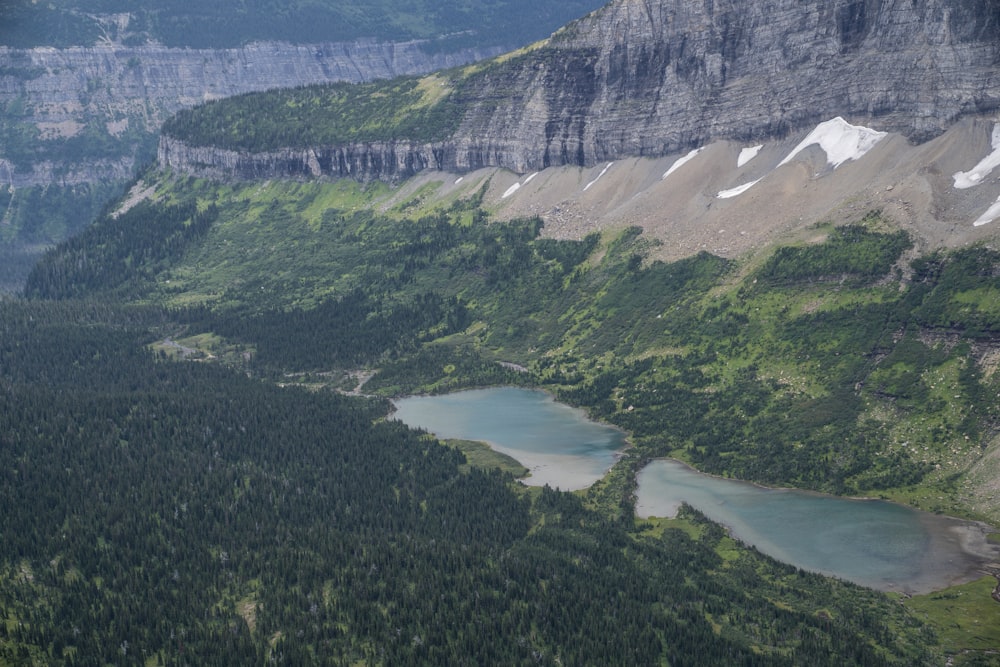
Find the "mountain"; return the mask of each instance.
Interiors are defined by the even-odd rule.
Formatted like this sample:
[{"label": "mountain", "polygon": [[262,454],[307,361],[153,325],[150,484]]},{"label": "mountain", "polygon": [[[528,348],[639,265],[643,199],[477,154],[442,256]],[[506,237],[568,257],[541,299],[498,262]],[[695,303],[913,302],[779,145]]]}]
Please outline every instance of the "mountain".
[{"label": "mountain", "polygon": [[[397,152],[416,151],[440,168],[466,170],[493,165],[523,172],[558,165],[590,166],[613,158],[665,156],[721,139],[745,142],[781,138],[836,116],[903,135],[919,143],[940,134],[964,114],[989,114],[1000,106],[1000,82],[996,69],[1000,54],[1000,9],[995,2],[942,0],[902,6],[880,2],[767,1],[750,5],[691,2],[645,2],[618,0],[559,31],[538,48],[471,71],[449,83],[461,92],[461,119],[430,147],[409,147],[406,136],[396,138]],[[188,138],[180,127],[167,131],[174,139]],[[195,136],[193,144],[212,144],[209,137]],[[237,148],[254,151],[251,138]],[[436,161],[427,153],[433,149],[441,154]]]},{"label": "mountain", "polygon": [[[0,503],[0,664],[153,664],[693,664],[856,665],[989,664],[1000,644],[995,528],[970,520],[960,541],[974,568],[947,590],[909,597],[872,591],[782,565],[737,542],[689,507],[672,519],[636,519],[638,475],[652,458],[673,457],[718,476],[897,502],[996,525],[1000,424],[1000,253],[990,244],[1000,132],[988,116],[946,110],[958,71],[941,78],[940,127],[923,137],[938,104],[923,110],[921,129],[890,112],[855,114],[846,100],[831,99],[812,115],[744,137],[712,123],[756,117],[726,96],[747,88],[735,78],[715,85],[715,63],[761,62],[750,53],[808,53],[807,46],[757,41],[804,32],[821,53],[831,34],[845,62],[883,57],[870,46],[898,20],[917,16],[958,55],[971,43],[951,38],[983,4],[922,5],[775,3],[758,6],[617,2],[541,43],[490,61],[422,76],[247,94],[179,112],[166,123],[161,158],[84,231],[46,252],[27,278],[23,298],[0,301]],[[576,494],[521,486],[516,470],[475,443],[442,443],[391,420],[388,397],[505,384],[538,388],[628,433],[629,446],[602,480]],[[744,38],[718,26],[739,24],[755,37],[728,57],[711,55]],[[841,80],[818,60],[799,72],[809,82]],[[637,156],[631,137],[658,149]],[[908,40],[916,41],[925,24],[908,24]],[[894,562],[902,591],[911,576]],[[802,84],[795,94],[825,97]]]},{"label": "mountain", "polygon": [[104,42],[116,42],[131,46],[157,44],[174,48],[215,49],[235,48],[254,42],[279,42],[297,44],[349,42],[361,37],[386,42],[429,41],[429,50],[448,51],[527,43],[547,36],[556,28],[600,5],[592,0],[566,0],[557,3],[526,0],[410,1],[403,6],[392,0],[369,0],[347,3],[334,0],[207,0],[194,4],[180,0],[72,0],[43,4],[28,0],[9,0],[0,7],[0,44],[17,48],[90,46]]},{"label": "mountain", "polygon": [[[280,93],[221,101],[176,116],[165,127],[158,154],[160,163],[182,172],[226,179],[344,177],[397,182],[429,169],[458,175],[479,169],[500,169],[524,176],[543,169],[544,176],[516,196],[506,190],[521,182],[500,173],[488,198],[498,209],[543,215],[551,234],[576,238],[601,227],[637,224],[672,247],[670,258],[703,249],[734,257],[772,237],[773,232],[826,218],[845,221],[862,208],[879,208],[929,247],[954,246],[991,237],[993,228],[975,225],[1000,193],[988,185],[958,189],[950,176],[972,168],[992,151],[993,116],[1000,101],[1000,4],[942,1],[900,5],[878,2],[766,2],[749,5],[671,1],[633,2],[622,0],[578,20],[535,47],[476,66],[436,75],[420,85],[440,92],[417,103],[399,96],[400,107],[386,117],[427,119],[351,133],[360,123],[339,116],[348,105],[328,98],[320,115],[279,116],[289,97],[323,93]],[[822,146],[789,155],[803,139],[841,117],[834,142],[876,136],[865,159],[825,159]],[[253,108],[269,110],[257,117],[282,117],[283,133],[272,133],[267,122],[248,127],[237,120]],[[704,147],[684,170],[663,179],[675,160]],[[736,198],[717,195],[768,176],[764,182]],[[727,221],[735,213],[748,221],[740,231]],[[742,149],[756,149],[753,160],[739,160]],[[705,233],[705,228],[730,231],[726,237]],[[583,187],[604,174],[599,185]]]},{"label": "mountain", "polygon": [[[831,236],[831,228],[856,226],[887,237],[859,255],[879,257],[876,284],[909,295],[937,252],[974,247],[989,255],[1000,215],[993,167],[1000,163],[1000,130],[996,124],[998,17],[995,4],[960,2],[917,4],[787,2],[735,6],[667,0],[643,3],[619,0],[567,26],[543,42],[489,61],[429,75],[354,86],[316,86],[223,99],[181,112],[165,123],[153,189],[163,188],[163,180],[195,175],[223,182],[202,202],[225,203],[220,210],[258,211],[256,185],[274,180],[295,182],[309,198],[330,202],[322,184],[350,178],[359,189],[344,206],[332,204],[331,221],[357,209],[409,219],[421,212],[440,217],[471,201],[498,220],[536,219],[539,236],[591,246],[600,238],[603,253],[642,230],[630,266],[671,266],[709,256],[730,260],[740,303],[749,297],[761,263],[771,262],[776,246],[807,247],[835,238],[838,249],[860,241]],[[274,239],[266,259],[254,247],[202,246],[180,262],[147,272],[137,284],[123,264],[113,293],[170,304],[197,303],[258,315],[263,293],[272,309],[317,306],[325,293],[345,294],[337,279],[317,276],[327,253],[298,255]],[[488,328],[473,337],[486,349],[515,351],[523,365],[573,356],[566,351],[590,343],[595,355],[610,348],[624,365],[653,352],[621,327],[622,342],[589,342],[592,323],[577,333],[560,318],[604,317],[582,289],[576,306],[534,295],[523,299],[531,315],[483,306],[484,296],[457,289],[447,295],[482,305]],[[934,340],[976,332],[978,351],[961,362],[990,375],[995,325],[970,324],[955,314],[913,321],[916,303],[896,295],[876,307],[866,343],[848,354],[873,361],[836,379],[815,377],[823,395],[851,404],[886,355],[910,332],[932,349]],[[29,282],[29,293],[66,296],[97,276],[73,269],[94,252],[87,244],[42,264]],[[252,235],[275,239],[285,219],[290,237],[323,220],[313,205],[302,201],[273,216],[258,213],[266,232],[224,212],[227,243]],[[606,378],[616,392],[577,387],[589,408],[622,425],[631,423],[611,397],[628,394],[626,375]],[[797,271],[791,281],[851,280],[852,271],[836,260],[836,268]],[[991,268],[973,271],[986,291],[968,295],[970,317],[992,312],[982,299],[992,288]],[[241,279],[263,292],[246,302],[233,286],[233,274],[200,267],[241,265]],[[623,314],[631,326],[668,307],[658,302]],[[334,270],[333,276],[370,275],[371,263]],[[403,285],[419,281],[409,269],[383,269]],[[714,471],[745,477],[754,464],[736,470],[731,458]],[[726,358],[726,367],[762,357],[743,351]],[[511,340],[494,329],[503,320],[525,322],[523,332],[508,323]],[[993,425],[983,430],[982,452],[993,445]],[[597,295],[612,289],[601,278],[589,287]],[[764,365],[781,365],[777,347]],[[683,337],[675,349],[699,347]],[[560,294],[576,289],[568,277]],[[713,304],[702,307],[726,320]]]},{"label": "mountain", "polygon": [[149,138],[155,135],[163,121],[178,110],[214,99],[259,90],[337,81],[357,82],[423,72],[463,64],[499,52],[498,47],[447,52],[428,52],[426,42],[413,41],[396,43],[359,40],[348,43],[323,43],[300,45],[278,42],[259,42],[228,49],[195,49],[145,45],[101,44],[60,49],[42,48],[23,50],[0,48],[0,103],[8,111],[3,120],[9,133],[0,163],[5,184],[17,188],[53,184],[68,185],[131,177],[138,159],[149,158]]},{"label": "mountain", "polygon": [[368,2],[356,7],[337,2],[293,3],[214,1],[201,3],[103,2],[43,4],[19,0],[0,5],[0,187],[0,268],[0,290],[18,290],[31,264],[45,247],[68,237],[86,225],[135,173],[136,168],[153,160],[160,123],[176,110],[215,98],[275,87],[338,81],[366,81],[451,67],[489,56],[548,35],[563,23],[597,6],[596,0],[559,2],[413,3],[403,12],[394,3]]}]

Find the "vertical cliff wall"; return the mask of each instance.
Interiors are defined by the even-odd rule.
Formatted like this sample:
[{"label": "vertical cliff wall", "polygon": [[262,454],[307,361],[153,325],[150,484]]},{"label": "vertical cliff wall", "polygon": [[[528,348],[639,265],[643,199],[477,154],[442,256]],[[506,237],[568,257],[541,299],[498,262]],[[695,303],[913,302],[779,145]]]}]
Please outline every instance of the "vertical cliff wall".
[{"label": "vertical cliff wall", "polygon": [[[1000,105],[1000,0],[617,0],[558,32],[542,48],[480,68],[462,84],[463,119],[457,132],[431,146],[414,146],[404,139],[394,151],[409,155],[403,163],[437,165],[458,171],[502,166],[520,172],[558,165],[590,165],[627,156],[663,156],[722,138],[744,141],[778,138],[836,116],[883,130],[898,132],[918,143],[939,134],[963,115],[993,113]],[[199,160],[187,159],[182,137],[164,138],[159,158],[167,164],[241,177],[249,173],[282,174],[271,153],[259,169],[249,166],[254,156],[242,155],[237,170],[231,156],[213,159],[210,151],[199,149]],[[367,169],[354,172],[358,177],[394,179],[410,174],[405,170],[378,171]],[[290,175],[314,173],[297,157]],[[383,154],[393,149],[382,142],[371,145],[374,152]],[[316,146],[316,154],[335,152],[345,147]],[[323,175],[340,176],[342,172],[319,170]],[[353,155],[366,148],[350,146]]]},{"label": "vertical cliff wall", "polygon": [[461,165],[471,167],[494,163],[520,170],[556,164],[590,164],[626,155],[662,155],[704,143],[713,138],[754,139],[776,137],[838,115],[922,141],[941,133],[962,114],[993,113],[1000,103],[1000,3],[996,0],[669,0],[618,0],[556,34],[546,49],[485,76],[456,141]]},{"label": "vertical cliff wall", "polygon": [[364,81],[451,67],[496,54],[500,48],[433,54],[422,50],[420,42],[390,43],[359,41],[350,43],[305,45],[258,43],[235,49],[180,49],[151,46],[129,47],[111,44],[90,47],[18,49],[0,48],[0,109],[7,140],[0,144],[0,183],[17,187],[54,183],[69,184],[128,177],[133,167],[137,148],[157,131],[164,118],[180,109],[207,100],[271,88],[337,81]]}]

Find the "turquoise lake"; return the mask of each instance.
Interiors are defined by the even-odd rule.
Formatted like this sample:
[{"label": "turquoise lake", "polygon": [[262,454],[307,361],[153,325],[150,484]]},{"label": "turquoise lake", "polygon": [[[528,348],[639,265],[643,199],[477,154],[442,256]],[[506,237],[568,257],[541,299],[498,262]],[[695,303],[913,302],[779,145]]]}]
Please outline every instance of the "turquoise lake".
[{"label": "turquoise lake", "polygon": [[[683,501],[728,528],[733,536],[786,563],[881,590],[922,593],[978,578],[983,563],[1000,560],[1000,548],[986,541],[987,526],[922,512],[897,504],[872,500],[857,500],[795,490],[771,489],[748,483],[704,475],[677,461],[660,460],[651,462],[639,475],[635,509],[639,517],[672,517]],[[571,490],[587,488],[606,473],[627,443],[622,431],[588,420],[584,412],[559,403],[543,392],[507,387],[458,392],[450,395],[411,397],[397,400],[395,417],[411,427],[420,427],[443,439],[480,440],[518,460],[532,472],[523,483]]]},{"label": "turquoise lake", "polygon": [[497,451],[510,455],[531,471],[529,476],[523,480],[525,484],[572,490],[587,488],[604,475],[615,463],[618,454],[626,445],[625,436],[620,430],[588,420],[584,412],[559,403],[543,392],[509,387],[501,387],[434,396],[416,396],[397,400],[395,417],[409,426],[422,428],[443,439],[460,439],[484,441]]},{"label": "turquoise lake", "polygon": [[980,577],[979,566],[998,557],[1000,550],[986,541],[986,528],[980,524],[917,511],[899,504],[876,500],[853,499],[789,489],[772,489],[745,482],[705,475],[675,460],[653,460],[639,474],[635,513],[641,517],[673,517],[682,502],[696,508],[711,519],[728,527],[732,535],[777,559],[811,571],[838,577],[879,590],[923,593]]}]

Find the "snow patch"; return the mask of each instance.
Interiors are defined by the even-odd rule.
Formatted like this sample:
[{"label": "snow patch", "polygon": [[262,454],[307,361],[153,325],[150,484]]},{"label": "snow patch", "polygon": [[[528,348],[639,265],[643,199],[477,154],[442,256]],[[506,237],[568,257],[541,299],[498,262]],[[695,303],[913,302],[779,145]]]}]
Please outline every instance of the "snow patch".
[{"label": "snow patch", "polygon": [[760,151],[763,147],[763,145],[756,145],[758,146],[742,148],[737,160],[737,167],[740,168],[757,156]]},{"label": "snow patch", "polygon": [[610,168],[613,164],[613,162],[609,162],[596,178],[589,182],[583,189],[583,192],[587,190],[599,180]]},{"label": "snow patch", "polygon": [[779,163],[779,167],[789,162],[800,152],[813,144],[817,144],[823,149],[827,156],[828,165],[835,169],[846,161],[859,159],[875,146],[880,140],[887,136],[887,132],[879,132],[865,127],[851,125],[839,116],[828,121],[821,123],[787,156]]},{"label": "snow patch", "polygon": [[731,189],[721,191],[717,193],[717,198],[722,199],[732,198],[744,193],[761,180],[760,178],[751,182],[746,183]]},{"label": "snow patch", "polygon": [[673,172],[692,159],[702,151],[704,147],[702,147],[691,151],[686,155],[676,160],[671,166],[663,175],[660,180],[666,179]]},{"label": "snow patch", "polygon": [[998,218],[1000,218],[1000,198],[998,198],[996,202],[991,206],[972,224],[976,227],[981,226],[992,222]]},{"label": "snow patch", "polygon": [[527,185],[531,180],[537,176],[538,172],[534,172],[525,179],[523,183],[518,182],[509,187],[504,193],[501,197],[502,200],[512,195],[522,187],[522,185]]},{"label": "snow patch", "polygon": [[513,194],[520,189],[522,183],[516,182],[506,190],[501,197],[501,199],[507,198]]},{"label": "snow patch", "polygon": [[994,125],[991,138],[992,152],[984,158],[970,170],[965,172],[958,172],[953,175],[955,189],[967,189],[979,184],[996,167],[1000,164],[1000,123]]}]

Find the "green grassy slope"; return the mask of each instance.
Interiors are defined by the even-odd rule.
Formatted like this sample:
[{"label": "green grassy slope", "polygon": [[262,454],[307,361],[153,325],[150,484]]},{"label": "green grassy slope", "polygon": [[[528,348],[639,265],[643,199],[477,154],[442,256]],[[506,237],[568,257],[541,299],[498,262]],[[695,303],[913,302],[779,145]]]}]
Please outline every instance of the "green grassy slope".
[{"label": "green grassy slope", "polygon": [[[670,264],[643,261],[648,242],[634,230],[614,238],[562,243],[537,237],[540,220],[492,224],[478,203],[476,182],[445,198],[426,190],[409,203],[376,213],[386,191],[354,184],[283,183],[220,186],[160,176],[160,203],[143,205],[116,220],[106,219],[44,260],[29,279],[28,294],[51,297],[99,293],[141,302],[188,307],[191,331],[201,328],[257,350],[254,363],[262,373],[380,367],[366,388],[390,393],[500,381],[538,383],[601,418],[628,428],[645,455],[676,455],[706,470],[769,483],[902,499],[922,507],[997,520],[997,507],[980,504],[967,472],[990,446],[997,427],[995,349],[1000,337],[1000,316],[995,307],[997,253],[980,247],[913,260],[905,234],[887,229],[876,213],[850,227],[827,230],[823,244],[781,248],[755,265],[736,263],[704,254]],[[141,252],[114,239],[132,238],[130,228],[142,229]],[[496,359],[515,361],[531,371],[522,375],[489,362]],[[177,223],[152,223],[174,213]]]},{"label": "green grassy slope", "polygon": [[[115,219],[101,219],[85,234],[50,253],[29,277],[28,294],[36,299],[96,298],[172,309],[158,332],[253,376],[284,385],[347,387],[358,374],[374,374],[362,391],[384,395],[492,384],[538,385],[628,431],[634,446],[604,481],[582,495],[586,507],[605,520],[630,526],[634,474],[649,457],[673,455],[707,471],[766,483],[897,499],[922,508],[997,522],[994,480],[982,467],[995,458],[1000,388],[1000,312],[996,308],[1000,254],[983,246],[921,257],[874,212],[847,228],[817,227],[813,243],[779,247],[739,263],[703,253],[672,264],[647,260],[652,245],[636,230],[573,242],[539,238],[540,220],[491,222],[475,178],[453,190],[430,183],[405,200],[378,184],[318,183],[217,184],[150,173],[156,198]],[[732,608],[710,618],[723,637],[740,624]],[[940,604],[934,597],[913,607],[940,628]],[[964,649],[957,634],[942,633],[943,649]],[[763,636],[735,634],[759,649]],[[723,569],[743,562],[735,555]],[[752,579],[748,569],[737,590]]]}]

